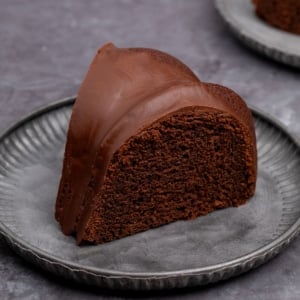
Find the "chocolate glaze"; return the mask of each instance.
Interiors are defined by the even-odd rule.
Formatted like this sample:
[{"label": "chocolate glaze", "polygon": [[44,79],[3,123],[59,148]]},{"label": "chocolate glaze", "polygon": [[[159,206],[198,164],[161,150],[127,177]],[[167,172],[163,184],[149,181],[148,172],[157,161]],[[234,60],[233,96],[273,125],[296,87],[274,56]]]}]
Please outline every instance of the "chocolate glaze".
[{"label": "chocolate glaze", "polygon": [[130,136],[134,135],[137,131],[165,115],[184,107],[193,106],[201,107],[205,110],[218,110],[232,115],[247,128],[253,138],[255,151],[255,138],[253,124],[249,119],[249,110],[239,97],[235,105],[224,100],[222,92],[228,93],[228,89],[203,83],[194,75],[190,69],[176,59],[162,52],[156,50],[139,48],[127,49],[116,48],[112,43],[105,45],[98,51],[82,84],[72,114],[69,127],[62,175],[56,203],[56,218],[60,223],[65,234],[71,234],[77,232],[77,241],[81,242],[84,228],[90,213],[89,208],[83,205],[85,200],[92,197],[99,191],[105,177],[106,169],[113,154]]}]

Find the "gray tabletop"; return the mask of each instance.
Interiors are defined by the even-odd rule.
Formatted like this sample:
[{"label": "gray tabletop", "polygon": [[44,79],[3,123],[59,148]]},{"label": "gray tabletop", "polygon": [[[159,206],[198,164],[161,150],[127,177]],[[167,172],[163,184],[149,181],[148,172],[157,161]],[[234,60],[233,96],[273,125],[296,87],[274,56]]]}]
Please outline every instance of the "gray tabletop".
[{"label": "gray tabletop", "polygon": [[[28,1],[14,0],[0,0],[0,131],[38,107],[68,96],[75,95],[90,62],[97,48],[107,41],[112,41],[118,46],[123,47],[138,46],[156,48],[170,53],[182,60],[204,81],[220,83],[236,90],[248,103],[256,106],[281,120],[294,133],[300,136],[300,72],[273,62],[245,48],[232,36],[216,12],[211,0],[156,0],[152,1],[140,0],[92,0],[88,1],[72,0],[32,0]],[[121,299],[125,298],[172,299],[248,299],[300,299],[300,237],[284,252],[268,263],[257,269],[227,281],[201,288],[149,293],[130,293],[95,290],[56,278],[28,264],[12,252],[4,243],[0,241],[0,283],[1,299]]]}]

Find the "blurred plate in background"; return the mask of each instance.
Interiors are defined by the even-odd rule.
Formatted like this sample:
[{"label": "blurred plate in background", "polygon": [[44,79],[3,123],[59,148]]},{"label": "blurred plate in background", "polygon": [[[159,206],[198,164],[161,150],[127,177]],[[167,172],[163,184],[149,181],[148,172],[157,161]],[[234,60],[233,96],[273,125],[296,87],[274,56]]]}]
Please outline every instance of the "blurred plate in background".
[{"label": "blurred plate in background", "polygon": [[282,63],[295,67],[300,68],[300,35],[289,33],[274,27],[265,22],[256,16],[253,5],[251,0],[215,0],[215,4],[218,11],[233,33],[246,45],[264,55]]}]

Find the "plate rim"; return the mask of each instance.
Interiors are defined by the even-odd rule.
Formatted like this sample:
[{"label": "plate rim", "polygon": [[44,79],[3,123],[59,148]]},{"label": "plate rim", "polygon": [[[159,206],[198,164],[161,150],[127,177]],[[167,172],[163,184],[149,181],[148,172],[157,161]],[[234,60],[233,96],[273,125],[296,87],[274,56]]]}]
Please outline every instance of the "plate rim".
[{"label": "plate rim", "polygon": [[[62,259],[44,250],[32,245],[21,237],[16,235],[0,220],[0,233],[8,243],[19,255],[28,260],[26,256],[21,253],[25,251],[39,261],[43,261],[49,264],[59,266],[72,272],[81,272],[93,276],[111,278],[125,278],[133,280],[148,279],[160,279],[198,275],[209,275],[221,272],[226,272],[240,266],[244,266],[245,270],[241,270],[240,274],[247,270],[247,265],[251,264],[248,270],[265,262],[277,254],[295,238],[300,232],[300,216],[285,232],[281,234],[269,243],[247,254],[228,261],[212,265],[190,269],[185,269],[172,271],[154,272],[141,272],[119,271],[104,269],[96,267],[87,266]],[[75,102],[77,96],[71,96],[41,107],[21,119],[10,126],[0,134],[0,145],[4,139],[17,129],[21,127],[28,122],[41,115],[59,108],[71,105]],[[300,139],[294,134],[289,132],[288,128],[277,119],[257,108],[251,105],[247,104],[253,114],[262,119],[270,123],[283,133],[300,149]]]},{"label": "plate rim", "polygon": [[[228,5],[228,0],[214,0],[215,7],[219,14],[230,29],[236,36],[239,40],[252,49],[274,60],[287,65],[291,66],[295,68],[300,68],[300,52],[298,53],[292,52],[287,49],[283,49],[275,45],[270,45],[266,42],[260,39],[255,36],[245,27],[239,28],[235,22],[226,11],[226,5]],[[265,23],[265,27],[268,27],[273,32],[279,36],[285,36],[296,35],[266,24]],[[299,36],[299,45],[300,43],[300,34]],[[263,25],[264,23],[262,20],[261,22]],[[247,1],[252,1],[250,0],[244,0]],[[258,18],[258,22],[260,21]]]}]

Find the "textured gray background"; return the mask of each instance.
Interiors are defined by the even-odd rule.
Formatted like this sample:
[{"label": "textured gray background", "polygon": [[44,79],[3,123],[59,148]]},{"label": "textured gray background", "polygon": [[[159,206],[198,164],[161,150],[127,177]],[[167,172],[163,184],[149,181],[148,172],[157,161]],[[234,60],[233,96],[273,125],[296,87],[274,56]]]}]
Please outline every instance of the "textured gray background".
[{"label": "textured gray background", "polygon": [[[217,14],[211,0],[155,0],[151,1],[109,0],[72,1],[68,0],[33,0],[29,1],[15,0],[0,0],[0,131],[41,105],[75,94],[88,66],[97,48],[107,41],[112,41],[119,46],[139,46],[157,48],[168,52],[178,57],[191,67],[202,80],[220,83],[233,88],[245,98],[247,102],[256,106],[278,118],[293,132],[298,134],[300,127],[300,72],[268,60],[245,48],[233,37]],[[300,237],[286,251],[265,265],[240,277],[206,287],[171,292],[127,294],[108,291],[96,291],[57,279],[36,269],[19,258],[0,241],[0,289],[1,299],[121,299],[125,298],[172,299],[240,299],[300,299]]]}]

